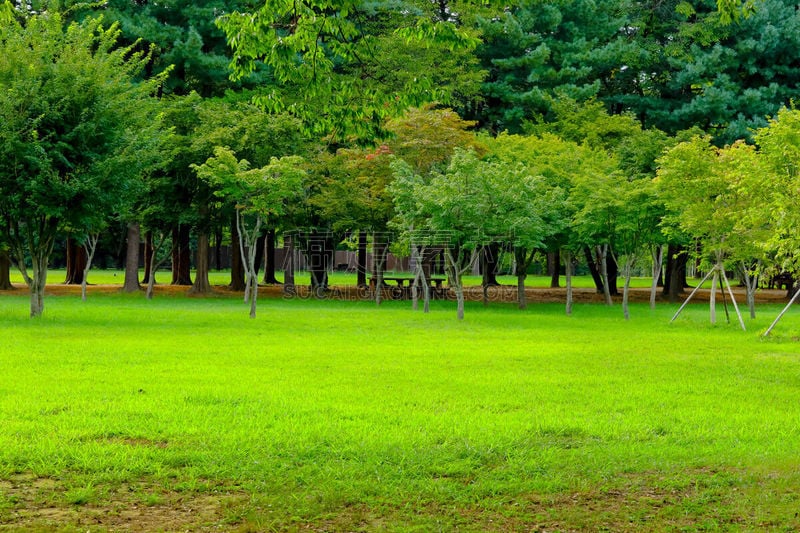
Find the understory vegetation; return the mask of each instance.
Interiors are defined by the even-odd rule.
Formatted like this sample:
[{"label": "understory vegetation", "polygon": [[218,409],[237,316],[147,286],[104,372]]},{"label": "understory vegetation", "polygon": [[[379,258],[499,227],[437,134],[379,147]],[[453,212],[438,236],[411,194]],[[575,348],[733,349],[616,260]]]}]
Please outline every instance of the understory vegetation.
[{"label": "understory vegetation", "polygon": [[410,312],[407,302],[364,302],[273,300],[262,302],[261,321],[248,320],[237,297],[210,302],[177,296],[147,300],[137,295],[99,295],[83,302],[74,297],[48,297],[49,314],[30,322],[19,294],[0,297],[4,333],[0,338],[0,529],[100,531],[131,527],[151,531],[203,530],[264,531],[309,528],[317,530],[532,530],[795,529],[799,527],[800,388],[800,317],[791,311],[769,340],[756,335],[779,309],[768,305],[745,333],[733,325],[703,323],[704,306],[690,306],[673,325],[667,323],[676,306],[634,305],[633,319],[625,322],[612,307],[576,304],[572,317],[564,316],[562,305],[538,304],[523,312],[506,303],[486,308],[470,302],[466,321],[451,320],[451,302],[433,301],[430,314]]}]

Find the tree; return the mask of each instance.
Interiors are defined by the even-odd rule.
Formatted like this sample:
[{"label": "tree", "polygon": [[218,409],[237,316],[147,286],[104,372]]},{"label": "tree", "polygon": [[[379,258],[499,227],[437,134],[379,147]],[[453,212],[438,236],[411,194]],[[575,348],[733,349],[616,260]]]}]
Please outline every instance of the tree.
[{"label": "tree", "polygon": [[532,180],[521,165],[510,165],[505,163],[481,161],[475,152],[457,149],[447,168],[443,172],[433,171],[424,177],[415,173],[408,164],[400,160],[392,164],[396,180],[389,186],[394,198],[397,212],[396,224],[407,236],[409,242],[443,247],[449,287],[455,292],[457,303],[457,318],[464,319],[464,295],[462,276],[475,262],[482,247],[491,242],[507,240],[507,189],[505,181],[508,176],[513,180]]},{"label": "tree", "polygon": [[[767,219],[772,227],[771,236],[766,242],[767,250],[775,259],[782,269],[797,275],[800,270],[800,237],[797,230],[800,225],[800,211],[797,207],[797,194],[800,187],[800,111],[793,109],[783,109],[770,121],[769,126],[758,130],[756,138],[767,171],[765,175],[765,190],[769,191],[768,200],[763,205]],[[764,333],[768,336],[782,317],[799,297],[800,291],[795,287],[795,292],[787,305]]]},{"label": "tree", "polygon": [[[666,153],[659,161],[660,167],[658,172],[657,183],[661,196],[667,208],[667,228],[676,227],[698,240],[702,253],[711,255],[710,265],[704,256],[704,265],[708,266],[708,273],[698,287],[711,276],[712,282],[710,297],[710,321],[715,324],[716,318],[715,300],[718,283],[726,285],[721,289],[728,289],[742,328],[745,329],[725,273],[725,262],[734,252],[735,234],[739,217],[737,193],[726,167],[735,157],[730,157],[729,150],[721,150],[712,146],[710,137],[697,137],[687,142],[680,143]],[[734,145],[733,150],[750,150],[745,144]],[[695,294],[696,288],[687,301]],[[739,171],[743,170],[741,166],[737,165]]]},{"label": "tree", "polygon": [[297,194],[303,179],[302,158],[295,156],[272,158],[269,164],[261,168],[250,169],[250,164],[245,160],[238,160],[230,149],[217,147],[213,156],[202,165],[192,167],[201,179],[206,180],[219,188],[215,193],[218,197],[235,201],[237,227],[240,237],[240,252],[246,267],[246,278],[245,301],[250,303],[250,317],[255,319],[258,282],[255,262],[257,242],[262,224],[268,217],[279,216],[284,212],[287,201]]},{"label": "tree", "polygon": [[[81,24],[72,23],[65,27],[58,13],[46,13],[0,27],[0,172],[0,208],[15,259],[31,289],[31,316],[41,316],[44,306],[43,298],[48,261],[55,239],[65,230],[85,232],[100,213],[109,213],[125,188],[125,182],[135,176],[140,168],[137,147],[141,136],[154,135],[151,97],[159,80],[136,84],[133,79],[141,73],[148,59],[147,55],[116,47],[118,28],[104,28],[100,20],[93,19]],[[34,276],[28,277],[24,262],[26,254],[30,257]]]}]

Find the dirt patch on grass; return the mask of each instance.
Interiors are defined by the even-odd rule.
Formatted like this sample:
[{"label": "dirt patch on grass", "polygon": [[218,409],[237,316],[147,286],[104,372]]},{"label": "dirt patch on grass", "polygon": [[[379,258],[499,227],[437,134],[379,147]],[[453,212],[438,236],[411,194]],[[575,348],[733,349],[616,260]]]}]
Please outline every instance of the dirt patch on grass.
[{"label": "dirt patch on grass", "polygon": [[17,475],[0,482],[0,531],[59,531],[68,530],[91,531],[125,531],[148,532],[179,531],[227,531],[235,527],[237,514],[235,510],[250,497],[241,491],[219,489],[204,493],[171,490],[155,483],[122,484],[114,487],[89,486],[68,488],[60,480],[23,475]]}]

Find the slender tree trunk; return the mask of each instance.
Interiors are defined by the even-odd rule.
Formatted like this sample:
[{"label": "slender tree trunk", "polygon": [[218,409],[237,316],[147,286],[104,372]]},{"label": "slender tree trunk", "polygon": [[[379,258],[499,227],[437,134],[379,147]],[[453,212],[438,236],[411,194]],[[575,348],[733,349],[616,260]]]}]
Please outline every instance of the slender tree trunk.
[{"label": "slender tree trunk", "polygon": [[151,265],[153,262],[152,258],[153,254],[153,234],[151,230],[146,232],[144,242],[144,248],[143,275],[141,283],[147,284],[149,282]]},{"label": "slender tree trunk", "polygon": [[566,287],[566,313],[568,316],[572,314],[573,302],[572,273],[572,255],[570,251],[564,250],[563,254],[564,258]]},{"label": "slender tree trunk", "polygon": [[244,291],[245,287],[245,282],[244,265],[241,258],[240,247],[240,236],[236,226],[236,220],[234,219],[231,229],[231,248],[230,252],[231,270],[231,281],[229,286],[232,291]]},{"label": "slender tree trunk", "polygon": [[154,286],[156,282],[155,277],[158,269],[166,260],[166,256],[163,256],[159,259],[160,252],[168,237],[167,232],[162,232],[161,231],[156,243],[152,234],[150,236],[150,242],[151,252],[149,255],[149,263],[147,267],[148,276],[146,282],[146,297],[149,301],[153,298]]},{"label": "slender tree trunk", "polygon": [[629,293],[631,277],[632,268],[635,258],[636,257],[630,256],[625,258],[626,260],[623,269],[624,282],[622,303],[623,313],[625,320],[630,320],[629,307]]},{"label": "slender tree trunk", "polygon": [[587,266],[589,269],[596,288],[597,293],[604,293],[604,287],[601,275],[599,269],[598,271],[597,263],[592,253],[591,249],[587,246],[588,247],[584,247],[584,255],[587,262]]},{"label": "slender tree trunk", "polygon": [[7,251],[0,250],[0,291],[13,290],[14,288],[10,280],[11,261]]},{"label": "slender tree trunk", "polygon": [[360,288],[367,287],[367,282],[366,278],[367,270],[367,255],[368,237],[367,232],[362,230],[363,231],[359,231],[357,258],[357,286]]},{"label": "slender tree trunk", "polygon": [[656,297],[657,289],[662,270],[664,246],[662,245],[653,246],[652,253],[653,264],[652,273],[652,278],[650,294],[650,308],[655,310],[656,302]]},{"label": "slender tree trunk", "polygon": [[172,285],[192,285],[191,270],[190,227],[184,224],[180,224],[173,229],[173,239],[175,243],[172,254],[173,258],[172,265]]},{"label": "slender tree trunk", "polygon": [[613,305],[609,284],[608,265],[607,257],[608,253],[608,244],[604,244],[597,247],[599,259],[601,278],[606,305]]},{"label": "slender tree trunk", "polygon": [[134,292],[140,290],[140,286],[138,278],[139,253],[140,245],[140,227],[138,223],[131,223],[128,225],[127,238],[127,249],[125,267],[125,277],[123,289],[124,292]]},{"label": "slender tree trunk", "polygon": [[207,294],[211,292],[211,286],[209,280],[209,252],[210,250],[208,234],[203,230],[198,236],[197,244],[195,280],[189,292],[192,294]]},{"label": "slender tree trunk", "polygon": [[85,248],[71,237],[66,240],[66,274],[64,283],[70,285],[80,285],[83,281],[83,274],[86,267],[87,259]]},{"label": "slender tree trunk", "polygon": [[376,305],[381,305],[383,292],[383,282],[384,270],[386,259],[386,255],[388,248],[388,244],[379,236],[376,233],[373,238],[373,247],[375,255],[373,262],[373,278],[375,281],[375,299]]},{"label": "slender tree trunk", "polygon": [[527,302],[525,290],[525,282],[527,275],[528,254],[526,250],[517,248],[515,251],[515,260],[517,267],[517,285],[518,307],[521,311],[527,309]]},{"label": "slender tree trunk", "polygon": [[284,248],[285,252],[284,267],[284,280],[283,291],[285,295],[291,296],[295,295],[295,283],[294,279],[295,263],[295,256],[294,237],[290,234],[286,234],[284,237]]},{"label": "slender tree trunk", "polygon": [[261,269],[261,266],[265,264],[266,250],[266,235],[261,235],[261,234],[257,236],[255,247],[255,261],[254,266],[257,276]]},{"label": "slender tree trunk", "polygon": [[[753,275],[751,270],[743,260],[739,266],[741,273],[742,280],[746,289],[746,300],[750,314],[751,319],[756,319],[755,298],[755,294],[758,288],[758,275]],[[757,272],[760,270],[760,261],[756,262],[754,271]]]},{"label": "slender tree trunk", "polygon": [[619,272],[618,265],[610,245],[606,245],[606,273],[605,278],[608,291],[611,296],[618,296],[619,292],[617,286],[617,280]]},{"label": "slender tree trunk", "polygon": [[42,316],[44,308],[44,302],[43,298],[46,285],[47,275],[47,264],[49,255],[42,250],[34,250],[31,257],[33,274],[32,283],[30,287],[31,294],[30,305],[30,317],[34,318]]},{"label": "slender tree trunk", "polygon": [[710,296],[710,323],[715,325],[716,321],[716,292],[719,275],[716,265],[714,268],[714,272],[712,276],[712,280]]},{"label": "slender tree trunk", "polygon": [[558,250],[552,252],[548,252],[547,255],[548,272],[551,278],[550,288],[559,288],[560,286],[559,282],[560,274],[560,254]]},{"label": "slender tree trunk", "polygon": [[267,231],[265,239],[265,267],[264,284],[280,284],[275,275],[276,274],[275,255],[276,238],[275,229],[271,229]]},{"label": "slender tree trunk", "polygon": [[97,247],[97,245],[99,238],[99,234],[91,234],[87,236],[85,244],[83,245],[86,261],[82,275],[81,286],[82,301],[86,301],[87,297],[87,286],[88,276]]}]

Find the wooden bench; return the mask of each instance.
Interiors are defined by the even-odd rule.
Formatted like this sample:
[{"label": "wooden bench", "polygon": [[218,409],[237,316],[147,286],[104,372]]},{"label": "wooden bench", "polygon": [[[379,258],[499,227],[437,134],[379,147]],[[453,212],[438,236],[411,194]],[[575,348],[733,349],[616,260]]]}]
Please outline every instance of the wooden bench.
[{"label": "wooden bench", "polygon": [[[411,299],[411,290],[414,284],[415,277],[411,276],[384,276],[382,279],[384,287],[390,288],[393,299]],[[440,277],[433,277],[428,281],[431,283],[432,297],[444,297],[447,289],[442,286],[446,278]],[[374,291],[377,281],[375,277],[371,277],[369,281],[370,288]]]}]

